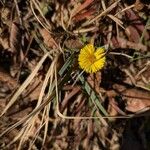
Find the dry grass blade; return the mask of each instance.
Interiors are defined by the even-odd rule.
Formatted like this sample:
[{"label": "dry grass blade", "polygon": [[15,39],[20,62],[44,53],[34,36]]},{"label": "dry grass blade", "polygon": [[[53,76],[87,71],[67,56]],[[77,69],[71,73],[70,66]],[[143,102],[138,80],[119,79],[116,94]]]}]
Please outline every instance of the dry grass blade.
[{"label": "dry grass blade", "polygon": [[4,148],[8,148],[19,139],[20,139],[20,138],[22,135],[24,131],[22,129],[15,138]]},{"label": "dry grass blade", "polygon": [[21,137],[19,138],[20,140],[18,148],[18,150],[22,148],[21,147],[22,143],[28,138],[24,135],[27,135],[29,132],[30,134],[30,132],[32,128],[33,124],[30,124],[30,126],[26,126],[26,127],[21,129],[21,133],[22,133]]},{"label": "dry grass blade", "polygon": [[115,14],[116,17],[117,15],[122,13],[127,10],[132,8],[136,6],[134,5],[130,5],[132,6],[129,6],[120,11]]},{"label": "dry grass blade", "polygon": [[[30,120],[24,123],[25,132],[24,133],[21,138],[20,145],[21,148],[21,145],[26,141],[24,140],[25,138],[28,139],[30,135],[31,136],[30,132],[31,133],[32,131],[36,123],[37,117],[40,112],[40,111],[38,112],[34,115],[32,116]],[[53,64],[55,63],[52,63],[51,66],[50,66],[45,78],[43,84],[42,89],[41,89],[37,104],[35,109],[41,105],[43,98],[46,87],[48,85],[48,81],[51,76],[53,79],[53,72],[52,74],[53,68]],[[46,119],[43,119],[48,117],[45,117],[45,112],[46,114],[47,105],[44,109],[41,121],[40,122],[40,126],[39,124],[38,131],[34,134],[36,135],[32,135],[34,138],[34,140],[32,142],[31,146],[32,146],[37,137],[39,133],[41,128],[43,127],[46,122],[43,125],[43,121]],[[50,87],[52,86],[50,83]]]},{"label": "dry grass blade", "polygon": [[116,7],[120,0],[119,0],[115,2],[105,10],[101,13],[91,20],[86,22],[83,24],[82,23],[82,27],[86,26],[92,23],[103,16],[104,15],[108,13],[114,8]]},{"label": "dry grass blade", "polygon": [[[35,2],[37,9],[41,12],[39,13],[43,16],[41,17],[44,17],[44,20],[46,20],[41,11],[40,10],[40,9],[37,5],[35,1],[33,0],[34,1],[30,1],[30,5],[32,12],[37,20],[40,24],[47,32],[51,34],[49,27],[50,26],[47,27],[39,18],[36,14],[33,7],[33,3]],[[54,41],[53,41],[56,46],[57,47],[58,47],[57,43]]]},{"label": "dry grass blade", "polygon": [[46,24],[48,29],[49,29],[50,31],[51,27],[49,23],[43,14],[38,4],[36,3],[39,3],[35,1],[37,0],[31,0],[31,1],[35,6],[44,20]]},{"label": "dry grass blade", "polygon": [[106,15],[111,18],[115,23],[116,21],[116,25],[117,24],[125,30],[125,29],[122,24],[124,23],[116,17],[110,14]]},{"label": "dry grass blade", "polygon": [[[150,129],[148,127],[150,123],[148,117],[150,110],[150,81],[150,64],[149,60],[150,34],[149,6],[150,2],[146,1],[135,0],[136,2],[125,0],[113,0],[109,1],[105,0],[72,0],[68,1],[58,0],[47,1],[33,0],[21,1],[23,0],[14,0],[8,1],[4,0],[0,1],[1,18],[0,29],[0,109],[0,149],[14,149],[18,150],[27,149],[31,150],[40,149],[54,149],[58,150],[69,149],[91,149],[95,150],[102,149],[128,149],[134,144],[140,149],[148,149],[150,139],[149,135]],[[94,52],[94,55],[86,60],[84,55],[85,66],[92,63],[96,70],[99,65],[96,61],[101,53],[98,49],[105,49],[105,64],[103,68],[94,73],[89,73],[80,66],[80,56],[87,44],[92,44],[92,47],[86,49],[89,53]],[[123,142],[126,137],[129,147]],[[130,136],[128,133],[135,134]],[[148,96],[144,91],[148,92]]]},{"label": "dry grass blade", "polygon": [[93,26],[94,27],[84,28],[73,31],[75,34],[81,33],[85,33],[91,31],[93,31],[97,29],[97,27]]},{"label": "dry grass blade", "polygon": [[[40,93],[36,107],[36,108],[40,106],[42,102],[45,90],[48,83],[48,81],[51,75],[52,75],[52,71],[53,67],[52,69],[53,65],[53,62],[47,73],[45,79],[43,83],[42,89],[41,89]],[[51,88],[51,85],[50,86]]]},{"label": "dry grass blade", "polygon": [[59,103],[59,98],[58,94],[59,96],[59,91],[58,86],[59,88],[58,83],[57,74],[57,70],[55,66],[55,86],[56,100],[56,111],[58,116],[64,119],[68,119],[72,120],[79,119],[84,119],[82,120],[86,119],[84,120],[91,119],[95,119],[110,118],[129,118],[133,117],[129,115],[123,116],[102,116],[99,114],[100,115],[96,117],[92,116],[77,116],[79,117],[71,116],[67,116],[63,114],[60,112]]},{"label": "dry grass blade", "polygon": [[2,112],[0,116],[4,115],[8,109],[12,106],[17,99],[24,90],[30,83],[31,81],[36,75],[38,71],[49,54],[50,53],[46,53],[39,62],[33,71],[25,81],[20,87],[17,91],[13,96],[9,102],[6,106],[4,110]]},{"label": "dry grass blade", "polygon": [[[56,64],[55,59],[50,66],[45,78],[43,84],[39,97],[37,104],[35,109],[39,107],[40,107],[40,106],[42,102],[45,90],[49,82],[49,89],[52,92],[49,92],[47,96],[47,98],[51,95],[54,87],[52,83],[53,79],[54,70],[53,69]],[[31,135],[35,138],[34,139],[32,142],[31,146],[32,146],[36,139],[39,134],[41,128],[45,125],[45,131],[43,143],[44,143],[46,136],[48,124],[48,119],[49,115],[48,114],[50,113],[48,113],[50,109],[50,103],[46,106],[45,107],[43,112],[42,119],[40,121],[40,126],[39,124],[38,131],[34,134],[36,135]],[[40,111],[38,112],[31,117],[30,121],[24,123],[25,128],[26,131],[22,137],[22,142],[20,144],[21,146],[24,142],[24,140],[23,140],[26,136],[26,138],[29,137],[30,133],[33,129],[36,123],[36,119],[38,115],[40,112]],[[27,124],[27,128],[25,125],[25,124]],[[50,84],[49,81],[49,79],[50,80]],[[43,123],[44,122],[46,123]]]},{"label": "dry grass blade", "polygon": [[[37,105],[37,106],[29,115],[24,117],[18,122],[13,125],[5,130],[5,131],[0,134],[0,137],[7,133],[8,132],[12,130],[20,125],[24,123],[24,129],[23,127],[20,134],[23,133],[23,135],[26,130],[26,134],[29,130],[28,131],[29,127],[31,130],[31,126],[30,126],[35,118],[35,117],[44,107],[48,105],[50,101],[54,98],[55,94],[55,91],[51,91],[53,90],[51,89],[49,94],[47,96],[44,102],[40,105],[41,101],[41,99],[39,96],[40,100]],[[45,80],[46,83],[47,79],[49,79],[50,75],[51,77],[50,82],[51,88],[54,88],[52,84],[53,75],[52,72],[53,70],[54,72],[53,67],[57,65],[58,57],[60,56],[56,56],[48,72],[47,73]],[[48,56],[49,53],[46,53],[43,57],[39,63],[42,64],[42,60],[44,61]],[[35,69],[39,66],[39,67],[42,66],[38,64],[36,68]],[[48,84],[44,84],[44,86],[46,85]],[[13,98],[13,101],[15,98],[17,97]],[[28,130],[27,128],[28,126]]]},{"label": "dry grass blade", "polygon": [[44,123],[40,125],[40,126],[37,130],[34,136],[33,135],[34,139],[32,142],[31,142],[28,150],[32,150],[33,148],[34,143],[38,137],[40,131],[43,126],[45,126],[46,122],[46,120]]},{"label": "dry grass blade", "polygon": [[49,103],[46,108],[45,119],[45,124],[44,135],[42,144],[44,147],[44,144],[46,140],[48,129],[49,119],[49,115],[51,104],[52,103]]}]

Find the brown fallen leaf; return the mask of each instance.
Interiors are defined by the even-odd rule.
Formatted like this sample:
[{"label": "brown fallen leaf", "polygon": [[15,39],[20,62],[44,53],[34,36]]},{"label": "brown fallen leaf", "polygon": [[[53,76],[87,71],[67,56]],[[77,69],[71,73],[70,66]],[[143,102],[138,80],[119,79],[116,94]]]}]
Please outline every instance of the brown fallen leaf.
[{"label": "brown fallen leaf", "polygon": [[79,39],[67,39],[64,43],[67,48],[72,49],[80,49],[84,46],[83,45]]},{"label": "brown fallen leaf", "polygon": [[[121,110],[118,105],[117,100],[116,102],[115,97],[119,94],[113,90],[108,90],[110,91],[106,91],[106,94],[108,98],[109,102],[107,112],[108,112],[110,116],[117,116],[118,114],[122,115],[126,115],[126,113]],[[115,118],[111,118],[111,121],[115,121],[116,119]]]},{"label": "brown fallen leaf", "polygon": [[45,29],[39,29],[39,31],[43,38],[44,42],[49,48],[56,49],[57,47],[53,38],[49,32]]},{"label": "brown fallen leaf", "polygon": [[2,45],[2,46],[1,50],[3,47],[4,51],[5,49],[9,49],[9,42],[7,38],[1,37],[0,38],[0,45]]},{"label": "brown fallen leaf", "polygon": [[148,92],[148,91],[135,88],[130,88],[126,89],[126,87],[121,85],[115,84],[113,87],[121,94],[124,99],[126,103],[126,107],[125,109],[131,112],[137,112],[142,110],[148,107],[150,107],[150,92]]},{"label": "brown fallen leaf", "polygon": [[75,10],[72,16],[74,17],[74,16],[83,10],[91,4],[94,0],[86,0],[82,3],[84,4],[79,5],[76,9],[75,7]]},{"label": "brown fallen leaf", "polygon": [[93,9],[91,9],[87,11],[76,15],[75,17],[74,15],[74,21],[76,22],[86,19],[91,19],[92,18],[94,13],[95,13],[95,10]]},{"label": "brown fallen leaf", "polygon": [[[117,104],[114,99],[115,98],[109,98],[109,103],[107,111],[108,112],[110,116],[117,116],[118,115],[118,111],[117,111],[115,106],[117,106]],[[112,118],[111,120],[116,120]]]},{"label": "brown fallen leaf", "polygon": [[[110,115],[111,116],[117,116],[118,114],[125,115],[127,114],[123,112],[119,107],[117,103],[113,97],[111,98],[109,98],[108,112]],[[112,118],[112,120],[113,120],[113,119]]]},{"label": "brown fallen leaf", "polygon": [[69,101],[70,100],[71,100],[73,96],[77,94],[80,90],[80,87],[77,86],[72,89],[72,90],[68,95],[67,93],[64,99],[61,104],[61,108],[60,111],[63,112],[67,105]]},{"label": "brown fallen leaf", "polygon": [[[145,26],[140,17],[136,14],[135,13],[133,10],[130,9],[126,11],[126,16],[128,17],[129,21],[133,22],[134,23],[134,27],[139,31],[142,33],[143,33],[143,31],[145,27]],[[150,37],[149,33],[147,31],[144,35],[144,36],[147,41]]]},{"label": "brown fallen leaf", "polygon": [[4,83],[6,83],[4,84],[8,86],[10,90],[13,90],[19,85],[15,79],[13,78],[7,73],[2,69],[0,69],[0,81]]},{"label": "brown fallen leaf", "polygon": [[9,39],[10,47],[11,51],[14,53],[20,52],[21,44],[21,35],[22,37],[21,32],[20,25],[18,23],[14,22],[13,22],[11,26],[10,35]]},{"label": "brown fallen leaf", "polygon": [[143,109],[147,107],[150,107],[150,92],[142,91],[144,90],[132,89],[128,89],[130,90],[126,90],[123,94],[125,94],[126,99],[127,97],[126,105],[127,103],[126,108],[126,110],[133,112],[137,112],[142,110]]},{"label": "brown fallen leaf", "polygon": [[132,26],[130,24],[126,29],[126,34],[128,37],[130,42],[131,41],[137,43],[139,42],[140,38],[140,36],[137,30],[135,30],[137,29]]},{"label": "brown fallen leaf", "polygon": [[101,76],[101,72],[97,72],[97,73],[93,75],[94,74],[90,74],[87,79],[88,82],[93,89],[95,89],[96,92],[99,93],[101,89],[100,90]]},{"label": "brown fallen leaf", "polygon": [[139,50],[146,51],[147,50],[147,46],[143,45],[144,44],[132,42],[120,37],[118,37],[117,40],[121,48],[129,48]]}]

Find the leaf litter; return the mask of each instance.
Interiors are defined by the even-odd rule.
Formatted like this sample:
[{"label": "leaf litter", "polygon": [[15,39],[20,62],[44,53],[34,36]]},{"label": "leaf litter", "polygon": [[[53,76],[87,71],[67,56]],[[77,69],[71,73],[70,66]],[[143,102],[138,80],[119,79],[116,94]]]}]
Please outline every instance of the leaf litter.
[{"label": "leaf litter", "polygon": [[[149,68],[150,48],[150,33],[149,29],[150,21],[149,14],[150,4],[148,1],[140,0],[133,1],[121,0],[100,1],[86,0],[79,1],[75,0],[64,1],[60,0],[43,1],[35,0],[28,1],[16,0],[5,1],[1,0],[0,5],[1,16],[0,29],[0,111],[0,135],[1,139],[0,144],[1,149],[85,149],[89,150],[94,149],[110,149],[114,150],[125,149],[149,149],[150,145],[149,133],[150,131],[149,127],[150,89],[150,72]],[[104,46],[106,50],[106,64],[104,68],[94,74],[89,74],[81,70],[77,61],[80,50],[89,43],[93,44],[97,48]]]}]

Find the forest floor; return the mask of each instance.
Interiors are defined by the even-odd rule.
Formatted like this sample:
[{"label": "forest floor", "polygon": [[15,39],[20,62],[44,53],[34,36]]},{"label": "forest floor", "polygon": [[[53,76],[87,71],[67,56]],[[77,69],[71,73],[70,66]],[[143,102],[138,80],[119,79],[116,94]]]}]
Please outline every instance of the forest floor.
[{"label": "forest floor", "polygon": [[150,92],[150,2],[147,0],[85,0],[24,0],[0,0],[0,104],[0,149],[9,149],[54,150],[146,150],[150,149]]}]

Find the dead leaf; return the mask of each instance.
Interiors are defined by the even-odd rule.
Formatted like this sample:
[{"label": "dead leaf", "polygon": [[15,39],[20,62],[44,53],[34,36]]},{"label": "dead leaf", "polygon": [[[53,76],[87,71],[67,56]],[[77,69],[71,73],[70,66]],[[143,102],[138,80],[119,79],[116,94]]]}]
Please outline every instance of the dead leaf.
[{"label": "dead leaf", "polygon": [[72,49],[80,49],[84,46],[83,45],[79,40],[80,39],[69,39],[64,42],[64,43],[67,48]]},{"label": "dead leaf", "polygon": [[42,36],[44,40],[44,42],[49,48],[56,49],[57,48],[54,40],[50,33],[45,29],[40,29],[40,31],[39,29],[40,33]]},{"label": "dead leaf", "polygon": [[[116,102],[115,102],[114,98],[110,98],[112,99],[109,99],[109,103],[107,112],[108,112],[110,116],[117,116],[118,114],[118,113],[115,107],[113,106],[117,106]],[[111,118],[114,120],[116,119]]]},{"label": "dead leaf", "polygon": [[86,19],[91,19],[92,18],[95,11],[96,10],[92,9],[90,10],[89,10],[80,14],[78,14],[75,16],[74,17],[74,21],[76,22]]},{"label": "dead leaf", "polygon": [[[126,11],[126,14],[129,20],[130,21],[134,23],[134,27],[139,31],[142,33],[143,33],[143,31],[145,27],[145,26],[140,17],[136,14],[135,13],[133,10],[130,9]],[[150,37],[150,36],[147,31],[144,35],[144,36],[147,41]]]},{"label": "dead leaf", "polygon": [[138,43],[140,39],[140,36],[137,30],[136,31],[136,27],[135,29],[134,27],[130,25],[130,27],[129,25],[126,29],[126,33],[129,39],[129,41],[136,42],[134,43]]},{"label": "dead leaf", "polygon": [[[108,108],[107,112],[111,115],[109,116],[117,116],[118,114],[125,115],[126,115],[119,107],[117,102],[115,100],[116,95],[117,97],[117,92],[113,91],[115,90],[109,90],[111,91],[106,91],[106,95],[107,95],[109,101]],[[115,121],[117,119],[113,118],[112,117],[111,121]]]},{"label": "dead leaf", "polygon": [[100,90],[101,76],[101,72],[97,72],[95,75],[95,76],[92,74],[89,75],[87,79],[88,82],[93,89],[95,89],[96,92],[99,93],[101,89]]},{"label": "dead leaf", "polygon": [[139,50],[146,51],[147,50],[147,46],[144,45],[140,43],[131,42],[123,38],[119,37],[118,36],[117,40],[121,48],[129,48]]},{"label": "dead leaf", "polygon": [[76,88],[75,86],[69,94],[66,94],[65,98],[64,99],[61,104],[61,112],[63,112],[67,105],[69,101],[70,100],[71,100],[73,96],[77,94],[80,90],[80,87],[76,86]]},{"label": "dead leaf", "polygon": [[73,17],[87,7],[95,0],[85,0],[85,2],[77,7],[76,9],[75,7],[75,10],[72,16],[73,16]]},{"label": "dead leaf", "polygon": [[127,97],[127,101],[126,110],[133,112],[137,112],[140,111],[145,108],[150,106],[150,92],[145,91],[136,89],[130,89],[126,90],[124,93],[123,91],[123,96],[124,94],[126,99]]},{"label": "dead leaf", "polygon": [[0,43],[5,51],[5,49],[9,49],[9,42],[7,38],[0,38]]},{"label": "dead leaf", "polygon": [[21,44],[21,30],[19,26],[20,25],[15,22],[13,22],[11,26],[10,36],[9,40],[11,51],[14,53],[20,52]]},{"label": "dead leaf", "polygon": [[130,111],[131,112],[136,112],[140,111],[145,108],[148,107],[150,107],[150,92],[148,92],[148,91],[135,88],[130,88],[126,89],[126,87],[122,85],[116,84],[112,87],[115,89],[121,94],[124,99],[126,103],[126,110]]},{"label": "dead leaf", "polygon": [[[126,115],[119,107],[117,103],[114,98],[109,98],[109,101],[108,110],[107,110],[111,117],[112,116],[117,116],[118,114],[125,115]],[[112,120],[116,120],[114,119],[112,118]]]},{"label": "dead leaf", "polygon": [[10,75],[3,70],[0,70],[0,81],[6,84],[7,86],[8,84],[9,89],[13,90],[14,89],[19,85],[16,80],[11,77]]},{"label": "dead leaf", "polygon": [[136,0],[135,5],[135,9],[138,11],[142,10],[144,8],[144,4],[139,0]]}]

